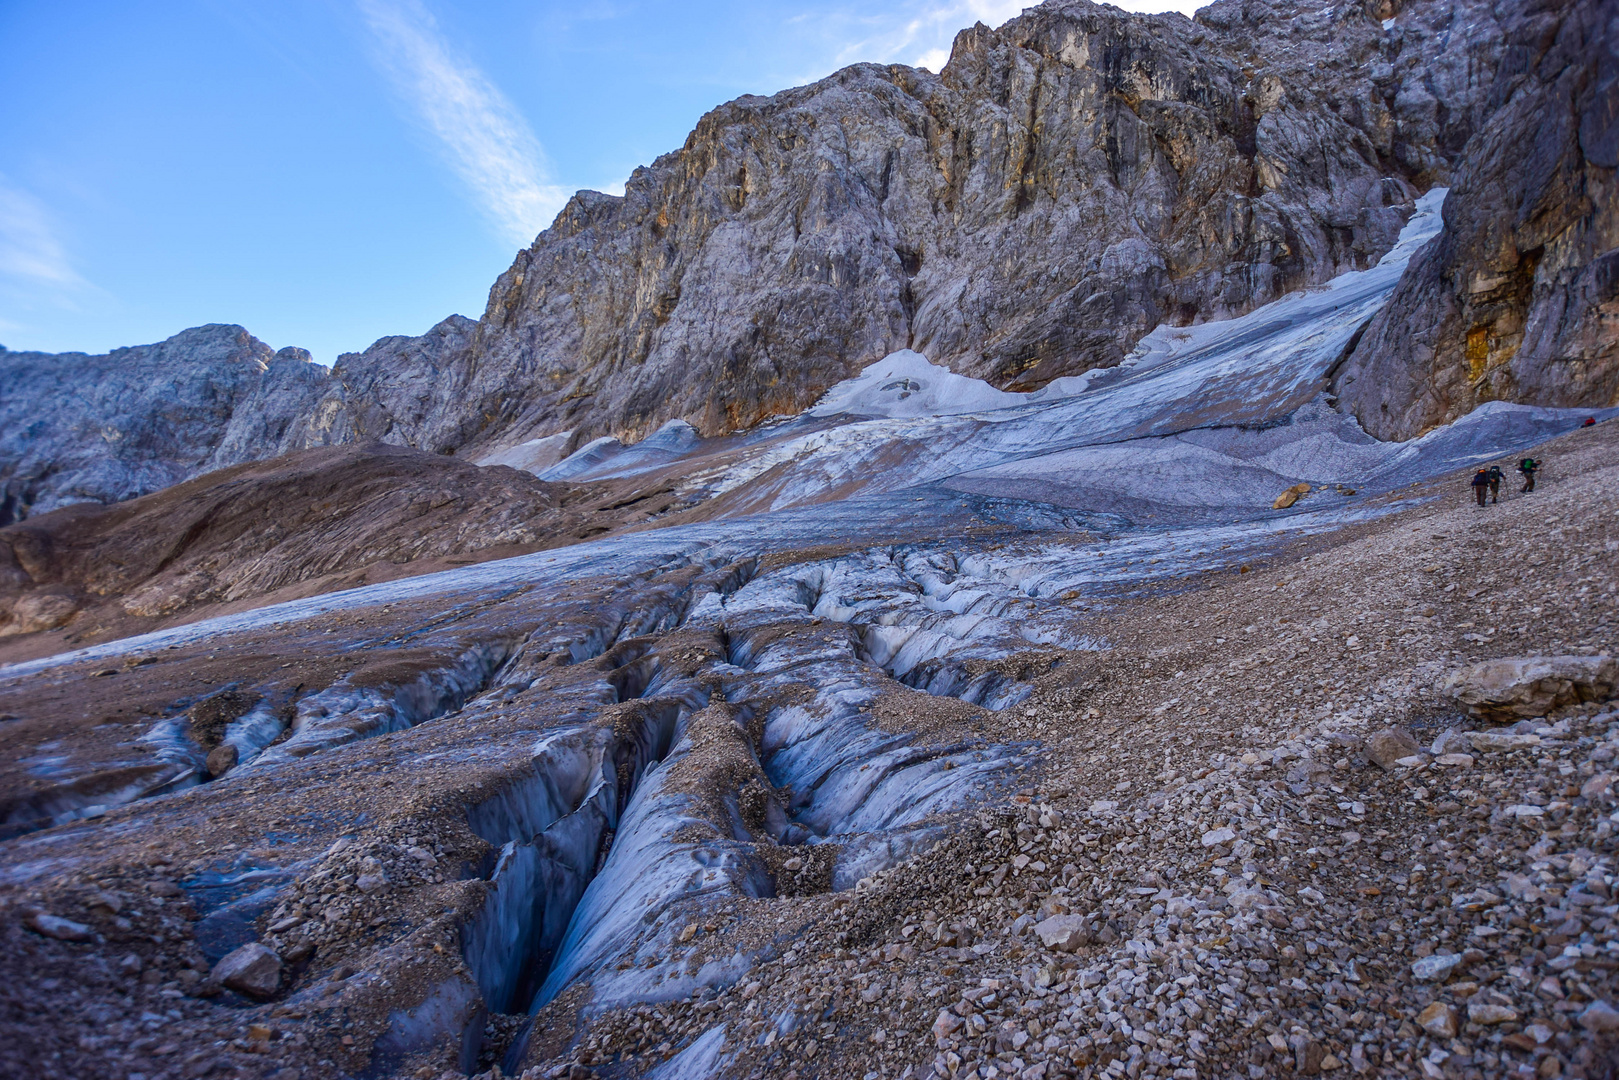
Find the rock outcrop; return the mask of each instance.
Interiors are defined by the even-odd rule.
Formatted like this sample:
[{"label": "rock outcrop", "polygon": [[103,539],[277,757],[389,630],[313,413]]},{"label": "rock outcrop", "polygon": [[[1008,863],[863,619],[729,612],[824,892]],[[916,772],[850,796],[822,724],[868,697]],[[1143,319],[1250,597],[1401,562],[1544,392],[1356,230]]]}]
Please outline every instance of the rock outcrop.
[{"label": "rock outcrop", "polygon": [[1590,701],[1602,701],[1612,696],[1619,681],[1619,661],[1604,655],[1571,655],[1499,658],[1475,664],[1451,674],[1443,683],[1443,690],[1474,716],[1501,721],[1543,716],[1555,708]]},{"label": "rock outcrop", "polygon": [[1478,0],[1218,1],[1196,15],[1136,16],[1083,0],[1051,0],[1000,27],[963,30],[942,72],[864,64],[771,97],[744,96],[705,115],[682,148],[635,172],[621,197],[582,191],[496,282],[481,320],[451,316],[420,337],[387,337],[324,372],[297,349],[275,353],[237,327],[200,327],[163,343],[95,357],[0,353],[8,393],[0,411],[0,524],[74,501],[125,499],[230,464],[311,446],[372,440],[497,461],[542,438],[549,456],[607,435],[631,443],[678,419],[707,437],[808,408],[825,389],[896,349],[911,347],[955,371],[1016,391],[1119,362],[1149,329],[1225,318],[1376,260],[1391,247],[1420,190],[1453,183],[1445,232],[1339,370],[1338,392],[1375,435],[1402,438],[1496,396],[1548,405],[1607,403],[1615,396],[1614,125],[1613,31],[1595,0],[1549,0],[1502,10]]},{"label": "rock outcrop", "polygon": [[324,442],[317,405],[330,388],[331,375],[297,347],[275,351],[237,325],[208,325],[187,330],[159,344],[124,348],[99,356],[0,351],[0,527],[74,502],[116,502],[178,483],[200,473]]},{"label": "rock outcrop", "polygon": [[1619,403],[1619,195],[1614,188],[1619,156],[1619,21],[1610,5],[1543,0],[1509,8],[1500,66],[1490,94],[1489,122],[1476,128],[1465,147],[1444,211],[1445,231],[1409,268],[1396,294],[1365,332],[1338,379],[1340,398],[1373,436],[1405,440],[1461,416],[1486,400],[1506,400],[1561,407],[1603,407]]},{"label": "rock outcrop", "polygon": [[[1377,259],[1393,242],[1411,207],[1415,181],[1444,176],[1448,157],[1434,140],[1461,134],[1394,122],[1384,101],[1427,79],[1428,41],[1398,68],[1403,47],[1365,7],[1217,5],[1194,21],[1176,16],[1143,18],[1081,1],[1043,5],[1001,27],[964,30],[943,73],[860,64],[807,87],[730,102],[704,117],[683,148],[634,173],[622,198],[582,192],[498,281],[466,353],[439,372],[437,400],[461,403],[418,428],[419,446],[522,439],[565,429],[632,440],[677,417],[710,435],[806,408],[829,386],[897,348],[912,347],[954,370],[1018,391],[1116,362],[1154,325],[1222,318]],[[1430,17],[1450,20],[1454,4],[1418,5]]]}]

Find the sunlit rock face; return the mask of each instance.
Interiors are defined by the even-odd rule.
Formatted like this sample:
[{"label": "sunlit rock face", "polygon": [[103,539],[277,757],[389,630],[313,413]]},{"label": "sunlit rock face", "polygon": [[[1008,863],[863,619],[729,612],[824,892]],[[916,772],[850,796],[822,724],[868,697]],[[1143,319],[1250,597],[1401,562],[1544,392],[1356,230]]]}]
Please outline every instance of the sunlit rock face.
[{"label": "sunlit rock face", "polygon": [[[443,370],[444,385],[477,406],[429,419],[427,441],[484,440],[484,426],[527,437],[563,428],[634,439],[677,417],[711,435],[802,410],[829,386],[896,349],[912,347],[952,370],[1018,392],[1120,361],[1140,336],[1156,326],[1231,317],[1286,292],[1375,262],[1392,245],[1416,194],[1373,142],[1393,140],[1364,109],[1375,59],[1390,47],[1380,23],[1361,10],[1315,14],[1307,26],[1264,8],[1217,24],[1173,17],[1146,19],[1085,3],[1043,6],[1001,28],[964,30],[943,73],[862,64],[771,98],[743,97],[706,115],[681,150],[634,174],[622,199],[583,192],[499,280],[464,363]],[[1331,58],[1341,86],[1318,96],[1321,79],[1249,78],[1250,49],[1300,67]],[[1293,46],[1285,53],[1266,44],[1285,35]]]}]

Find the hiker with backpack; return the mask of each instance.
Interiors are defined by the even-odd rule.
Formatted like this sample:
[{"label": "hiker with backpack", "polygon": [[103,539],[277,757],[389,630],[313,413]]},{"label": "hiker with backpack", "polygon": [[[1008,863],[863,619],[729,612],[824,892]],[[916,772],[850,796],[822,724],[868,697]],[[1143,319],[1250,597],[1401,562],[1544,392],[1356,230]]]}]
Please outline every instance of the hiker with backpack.
[{"label": "hiker with backpack", "polygon": [[1524,484],[1521,491],[1525,493],[1533,492],[1535,483],[1535,474],[1543,462],[1532,458],[1524,458],[1519,462],[1518,471],[1524,476]]},{"label": "hiker with backpack", "polygon": [[1497,503],[1500,486],[1504,478],[1504,473],[1499,465],[1491,465],[1488,471],[1490,503]]},{"label": "hiker with backpack", "polygon": [[1484,469],[1479,469],[1473,478],[1471,484],[1477,500],[1477,504],[1481,507],[1486,506],[1486,497],[1490,482],[1488,471]]}]

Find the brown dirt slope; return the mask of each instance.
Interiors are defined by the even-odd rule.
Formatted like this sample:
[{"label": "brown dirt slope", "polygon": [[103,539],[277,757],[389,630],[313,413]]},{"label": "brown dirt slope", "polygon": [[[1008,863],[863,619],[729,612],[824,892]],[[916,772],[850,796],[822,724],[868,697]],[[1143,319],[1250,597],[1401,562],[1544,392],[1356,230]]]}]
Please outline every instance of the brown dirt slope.
[{"label": "brown dirt slope", "polygon": [[314,449],[221,470],[150,495],[110,506],[79,504],[0,530],[0,664],[43,656],[86,642],[125,636],[233,610],[577,542],[645,516],[635,501],[593,487],[551,484],[505,466],[481,467],[449,457],[400,447],[375,444]]}]

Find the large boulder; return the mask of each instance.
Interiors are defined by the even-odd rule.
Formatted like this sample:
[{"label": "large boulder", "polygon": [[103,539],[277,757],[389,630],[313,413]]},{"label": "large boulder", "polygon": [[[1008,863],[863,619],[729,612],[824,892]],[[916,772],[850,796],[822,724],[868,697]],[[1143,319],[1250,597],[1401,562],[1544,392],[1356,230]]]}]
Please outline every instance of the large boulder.
[{"label": "large boulder", "polygon": [[1411,733],[1402,727],[1389,727],[1377,732],[1368,739],[1364,751],[1367,760],[1386,770],[1394,769],[1399,761],[1422,755],[1422,748]]},{"label": "large boulder", "polygon": [[224,956],[212,969],[212,978],[227,988],[255,998],[270,998],[279,988],[282,970],[281,958],[275,951],[260,943],[254,942],[242,946]]},{"label": "large boulder", "polygon": [[1034,930],[1045,947],[1062,952],[1073,952],[1090,941],[1090,930],[1084,919],[1081,915],[1066,914],[1053,916],[1036,924]]},{"label": "large boulder", "polygon": [[1478,663],[1452,673],[1443,683],[1441,689],[1477,718],[1500,721],[1546,715],[1552,708],[1581,702],[1604,700],[1612,696],[1619,681],[1619,662],[1608,656],[1539,656],[1495,659]]}]

